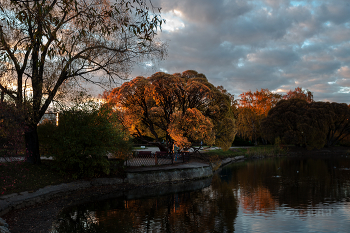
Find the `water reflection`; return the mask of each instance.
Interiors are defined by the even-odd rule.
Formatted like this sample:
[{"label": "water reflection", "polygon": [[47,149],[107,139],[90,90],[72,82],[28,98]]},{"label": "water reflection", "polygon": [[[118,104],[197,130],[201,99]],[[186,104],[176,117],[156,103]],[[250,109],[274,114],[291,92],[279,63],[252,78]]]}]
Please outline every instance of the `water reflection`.
[{"label": "water reflection", "polygon": [[173,194],[145,199],[127,200],[120,198],[85,204],[68,209],[59,216],[60,220],[55,228],[52,232],[157,232],[234,232],[234,223],[237,213],[237,202],[230,186],[226,183],[221,181],[218,175],[214,175],[211,186],[198,191]]},{"label": "water reflection", "polygon": [[301,213],[322,203],[328,204],[334,202],[349,200],[350,182],[350,171],[343,169],[350,167],[350,159],[310,158],[283,158],[260,161],[255,161],[230,167],[224,169],[228,172],[233,172],[231,182],[232,186],[239,187],[240,191],[240,199],[246,211],[251,212],[257,211],[260,212],[267,212],[275,209],[280,206],[290,207],[298,210],[301,209]]},{"label": "water reflection", "polygon": [[[225,168],[213,177],[210,185],[197,183],[182,185],[186,192],[182,191],[177,187],[174,193],[163,192],[161,196],[151,195],[152,191],[146,196],[142,197],[142,190],[135,200],[135,194],[76,206],[62,212],[52,232],[216,232],[307,232],[311,231],[320,232],[347,232],[350,227],[350,160],[346,158],[310,157],[308,158],[281,158],[255,161],[233,164]],[[191,192],[189,187],[193,187]]]}]

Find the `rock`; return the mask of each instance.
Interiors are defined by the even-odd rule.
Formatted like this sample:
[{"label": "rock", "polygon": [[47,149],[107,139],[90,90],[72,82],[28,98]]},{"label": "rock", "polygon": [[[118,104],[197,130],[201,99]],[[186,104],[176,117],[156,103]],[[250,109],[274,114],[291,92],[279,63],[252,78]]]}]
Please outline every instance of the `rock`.
[{"label": "rock", "polygon": [[3,226],[0,226],[0,233],[10,233],[9,229]]},{"label": "rock", "polygon": [[10,233],[9,228],[8,230],[8,225],[4,219],[0,218],[0,233]]}]

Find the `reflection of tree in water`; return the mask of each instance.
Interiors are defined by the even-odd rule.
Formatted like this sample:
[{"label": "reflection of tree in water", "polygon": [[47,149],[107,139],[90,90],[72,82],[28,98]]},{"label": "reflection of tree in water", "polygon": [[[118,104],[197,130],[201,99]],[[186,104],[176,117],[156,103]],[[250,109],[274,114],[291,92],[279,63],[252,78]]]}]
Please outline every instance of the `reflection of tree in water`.
[{"label": "reflection of tree in water", "polygon": [[60,218],[54,226],[54,229],[50,232],[53,233],[70,232],[83,233],[81,232],[92,233],[97,232],[98,226],[96,217],[94,212],[92,211],[86,211],[75,208],[68,213],[69,212],[67,212],[60,215]]},{"label": "reflection of tree in water", "polygon": [[[296,215],[303,216],[308,215],[329,214],[331,210],[324,207],[322,203],[327,204],[350,198],[350,188],[349,184],[350,176],[350,171],[343,168],[350,168],[350,160],[342,158],[329,158],[311,157],[309,158],[285,158],[257,161],[242,164],[233,167],[232,174],[232,180],[229,182],[232,187],[239,187],[240,195],[240,202],[247,213],[265,213],[273,210],[282,205],[293,208]],[[318,208],[322,206],[322,211]]]},{"label": "reflection of tree in water", "polygon": [[244,209],[246,213],[256,213],[254,212],[263,213],[267,213],[267,212],[275,210],[278,206],[278,201],[272,197],[271,193],[270,192],[267,188],[261,186],[252,192],[244,192],[244,190],[241,194],[241,199],[240,197],[241,204]]},{"label": "reflection of tree in water", "polygon": [[[214,176],[212,186],[199,191],[188,193],[181,193],[147,199],[129,200],[115,199],[102,202],[92,203],[82,206],[78,206],[68,210],[59,216],[62,220],[54,232],[133,232],[234,232],[234,222],[237,215],[237,203],[231,187],[225,182],[221,182],[219,176]],[[93,214],[95,221],[90,221],[92,212]]]}]

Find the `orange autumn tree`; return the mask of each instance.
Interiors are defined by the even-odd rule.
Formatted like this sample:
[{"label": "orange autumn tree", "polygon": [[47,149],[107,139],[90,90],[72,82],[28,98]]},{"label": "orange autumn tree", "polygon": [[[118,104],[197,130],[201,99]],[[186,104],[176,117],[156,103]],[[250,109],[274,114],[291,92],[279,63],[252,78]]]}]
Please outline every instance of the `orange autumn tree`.
[{"label": "orange autumn tree", "polygon": [[238,135],[243,138],[251,140],[256,142],[261,136],[260,130],[260,126],[261,120],[265,118],[271,108],[275,106],[277,102],[281,100],[282,96],[279,94],[273,93],[267,89],[262,89],[252,93],[251,91],[242,93],[240,96],[241,98],[238,103],[237,108],[237,123]]},{"label": "orange autumn tree", "polygon": [[[234,139],[235,133],[235,126],[231,104],[233,96],[229,95],[222,87],[218,88],[209,83],[205,75],[189,70],[182,73],[177,73],[172,75],[161,72],[158,72],[147,78],[143,77],[137,77],[108,93],[103,94],[108,103],[114,105],[114,109],[118,112],[120,121],[129,132],[134,136],[146,142],[155,144],[163,151],[171,150],[173,143],[181,148],[188,148],[194,143],[203,142],[209,145],[216,144],[224,149],[228,149]],[[224,124],[227,130],[222,130]],[[153,138],[151,143],[147,138]]]},{"label": "orange autumn tree", "polygon": [[191,142],[197,141],[203,141],[207,144],[212,145],[215,140],[213,129],[213,125],[210,119],[202,114],[198,109],[194,108],[188,108],[185,112],[179,111],[173,114],[169,127],[168,131],[170,136],[174,141],[177,146],[181,148],[187,148],[191,146]]}]

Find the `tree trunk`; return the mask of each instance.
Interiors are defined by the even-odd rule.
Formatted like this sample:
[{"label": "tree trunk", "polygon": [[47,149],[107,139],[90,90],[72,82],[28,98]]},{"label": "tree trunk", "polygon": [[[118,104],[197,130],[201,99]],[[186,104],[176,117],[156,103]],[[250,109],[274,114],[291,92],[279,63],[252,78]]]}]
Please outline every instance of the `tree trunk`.
[{"label": "tree trunk", "polygon": [[39,143],[37,129],[37,125],[31,125],[29,126],[28,126],[25,132],[25,136],[26,156],[26,161],[33,164],[39,164],[41,163],[39,149]]}]

